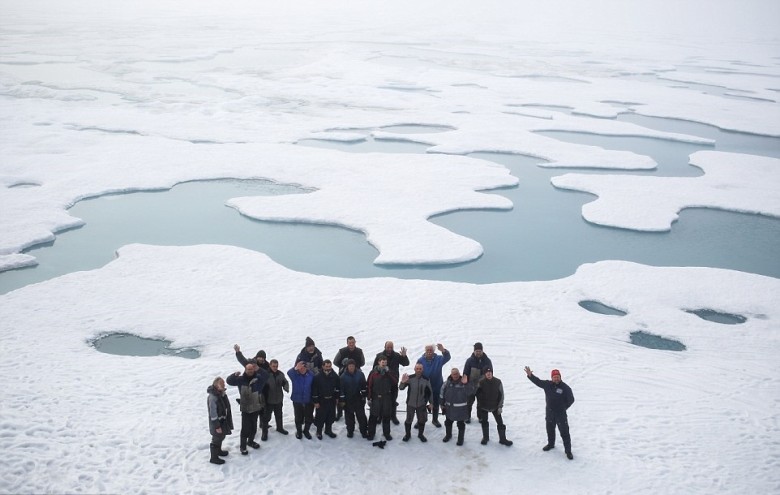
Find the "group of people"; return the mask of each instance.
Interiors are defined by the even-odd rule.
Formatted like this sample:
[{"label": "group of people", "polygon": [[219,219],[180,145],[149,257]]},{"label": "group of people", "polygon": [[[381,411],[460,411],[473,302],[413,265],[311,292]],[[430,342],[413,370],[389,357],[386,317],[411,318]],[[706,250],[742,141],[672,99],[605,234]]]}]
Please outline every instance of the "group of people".
[{"label": "group of people", "polygon": [[[228,376],[226,380],[216,377],[206,391],[211,439],[211,463],[223,464],[228,452],[221,445],[234,428],[230,403],[226,391],[226,385],[237,386],[241,416],[240,449],[241,455],[248,455],[248,448],[258,449],[261,445],[255,441],[259,426],[261,441],[267,441],[271,420],[275,416],[276,432],[285,435],[290,434],[283,426],[283,402],[285,393],[289,393],[293,406],[296,439],[312,439],[311,426],[315,426],[315,436],[322,441],[324,435],[334,439],[333,423],[344,417],[348,438],[354,438],[355,432],[381,449],[392,439],[391,424],[400,425],[397,413],[399,391],[407,390],[403,442],[409,442],[413,427],[420,442],[428,442],[424,432],[430,413],[433,426],[440,428],[439,413],[443,414],[445,432],[443,443],[453,439],[453,425],[457,427],[456,445],[463,446],[466,426],[470,423],[475,401],[477,406],[477,416],[482,428],[482,446],[490,440],[489,415],[493,415],[500,444],[509,447],[514,443],[506,438],[506,427],[502,418],[504,395],[502,381],[493,375],[493,364],[478,341],[462,369],[452,368],[447,379],[443,379],[443,366],[451,360],[450,352],[441,344],[429,344],[414,365],[414,373],[399,375],[400,367],[410,365],[406,347],[396,352],[392,340],[376,356],[367,378],[361,368],[366,364],[365,356],[351,335],[332,361],[324,358],[312,339],[308,337],[292,368],[283,374],[276,359],[267,361],[265,351],[261,350],[251,359],[245,358],[238,344],[234,345],[235,357],[245,368]],[[554,449],[557,429],[560,433],[568,459],[573,459],[566,410],[575,402],[571,388],[562,381],[559,370],[551,370],[551,380],[541,380],[526,366],[525,371],[529,380],[544,390],[546,398],[546,427],[548,440],[543,451]],[[375,441],[380,423],[384,440]]]}]

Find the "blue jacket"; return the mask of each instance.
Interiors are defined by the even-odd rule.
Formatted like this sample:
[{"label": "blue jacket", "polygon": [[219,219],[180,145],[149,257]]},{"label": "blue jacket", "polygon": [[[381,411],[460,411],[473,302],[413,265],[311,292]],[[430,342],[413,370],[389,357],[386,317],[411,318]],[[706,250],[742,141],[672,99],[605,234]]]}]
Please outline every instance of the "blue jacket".
[{"label": "blue jacket", "polygon": [[434,394],[435,403],[438,403],[438,394],[443,384],[442,370],[444,365],[451,360],[451,356],[448,350],[444,350],[442,355],[434,354],[432,359],[430,361],[426,359],[424,355],[417,360],[417,363],[423,364],[423,376],[429,380]]},{"label": "blue jacket", "polygon": [[304,375],[300,373],[292,367],[287,373],[288,376],[292,384],[292,392],[290,397],[292,402],[306,404],[311,403],[311,394],[312,384],[314,377],[314,373],[308,370]]},{"label": "blue jacket", "polygon": [[352,374],[346,371],[341,375],[341,401],[347,403],[354,405],[358,405],[364,403],[367,392],[367,382],[364,374],[361,370],[356,369],[355,373]]}]

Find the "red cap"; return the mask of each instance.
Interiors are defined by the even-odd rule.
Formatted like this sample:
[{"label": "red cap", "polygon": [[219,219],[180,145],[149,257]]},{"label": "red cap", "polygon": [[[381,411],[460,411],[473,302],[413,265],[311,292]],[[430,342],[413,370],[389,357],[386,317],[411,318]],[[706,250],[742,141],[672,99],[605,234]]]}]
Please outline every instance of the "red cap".
[{"label": "red cap", "polygon": [[561,374],[559,370],[557,369],[553,369],[551,372],[551,377],[556,375],[561,376]]}]

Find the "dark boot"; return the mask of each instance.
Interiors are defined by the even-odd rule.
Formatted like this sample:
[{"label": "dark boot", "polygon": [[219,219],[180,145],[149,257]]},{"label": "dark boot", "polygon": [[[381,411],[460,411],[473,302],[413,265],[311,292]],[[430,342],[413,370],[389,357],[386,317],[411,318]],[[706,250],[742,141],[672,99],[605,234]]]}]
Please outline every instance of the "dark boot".
[{"label": "dark boot", "polygon": [[218,446],[214,444],[210,444],[210,456],[211,454],[210,463],[220,465],[225,463],[225,461],[219,457],[219,452],[220,450]]},{"label": "dark boot", "polygon": [[423,442],[427,442],[427,438],[424,435],[425,424],[420,424],[418,434],[418,438]]},{"label": "dark boot", "polygon": [[301,438],[302,440],[302,428],[300,425],[296,425],[296,432],[295,437],[300,440]]},{"label": "dark boot", "polygon": [[464,442],[465,428],[465,424],[459,422],[458,427],[458,438],[456,443],[457,444],[455,445],[462,446]]},{"label": "dark boot", "polygon": [[332,426],[326,426],[325,430],[325,434],[329,437],[331,438],[335,438],[338,436],[332,430]]},{"label": "dark boot", "polygon": [[448,421],[445,421],[445,435],[443,439],[443,442],[447,442],[451,440],[452,436],[452,423]]},{"label": "dark boot", "polygon": [[268,426],[264,426],[266,427],[263,427],[261,435],[261,441],[267,441],[268,437]]},{"label": "dark boot", "polygon": [[320,440],[324,439],[323,438],[322,429],[321,425],[320,427],[317,427],[316,434],[317,438]]},{"label": "dark boot", "polygon": [[405,434],[403,438],[401,439],[405,442],[407,442],[411,437],[411,424],[407,423],[405,423]]},{"label": "dark boot", "polygon": [[246,437],[241,437],[240,442],[240,451],[242,455],[248,455],[247,446],[247,441]]},{"label": "dark boot", "polygon": [[310,423],[304,425],[303,434],[303,436],[310,440],[312,439],[312,437],[310,433],[310,429],[311,425]]},{"label": "dark boot", "polygon": [[220,441],[220,442],[216,444],[218,456],[223,457],[228,456],[229,454],[229,452],[225,450],[222,450],[222,441]]},{"label": "dark boot", "polygon": [[497,425],[497,429],[499,437],[499,443],[508,447],[514,444],[513,443],[512,441],[507,439],[506,436],[506,426],[502,424],[503,425]]},{"label": "dark boot", "polygon": [[481,423],[483,436],[481,442],[482,445],[486,445],[489,441],[489,425],[487,421],[485,421]]},{"label": "dark boot", "polygon": [[433,411],[433,418],[432,423],[435,427],[440,428],[441,424],[438,420],[439,411],[436,407]]}]

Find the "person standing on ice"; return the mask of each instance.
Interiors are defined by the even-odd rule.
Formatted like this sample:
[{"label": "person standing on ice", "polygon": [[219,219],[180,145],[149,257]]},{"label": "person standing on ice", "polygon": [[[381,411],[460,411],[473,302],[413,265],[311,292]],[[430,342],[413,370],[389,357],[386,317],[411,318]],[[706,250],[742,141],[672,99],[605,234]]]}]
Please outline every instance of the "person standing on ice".
[{"label": "person standing on ice", "polygon": [[272,359],[269,364],[270,368],[270,375],[266,392],[266,404],[262,418],[261,425],[262,431],[261,440],[266,442],[270,421],[273,414],[276,420],[276,431],[284,435],[288,435],[288,431],[283,428],[283,411],[284,393],[290,391],[288,380],[284,373],[278,370],[278,360]]},{"label": "person standing on ice", "polygon": [[247,445],[257,450],[261,445],[254,441],[258,425],[258,418],[265,405],[263,392],[270,375],[252,363],[248,363],[243,374],[237,372],[227,377],[227,384],[238,387],[240,396],[240,406],[242,417],[240,437],[240,449],[242,455],[248,455]]},{"label": "person standing on ice", "polygon": [[[347,368],[347,363],[350,359],[353,360],[358,369],[362,368],[365,364],[365,358],[362,349],[356,346],[356,340],[354,336],[349,336],[346,341],[347,345],[339,350],[334,358],[333,363],[338,369],[339,376],[343,375]],[[340,401],[337,410],[336,421],[340,420],[343,413],[343,409]]]},{"label": "person standing on ice", "polygon": [[376,431],[376,427],[378,423],[382,423],[383,433],[387,441],[392,440],[390,429],[390,423],[395,410],[395,402],[397,395],[397,387],[398,379],[387,366],[387,357],[379,357],[378,363],[372,372],[369,376],[367,384],[369,403],[370,415],[368,423],[368,440],[373,441]]},{"label": "person standing on ice", "polygon": [[227,396],[225,382],[221,377],[217,377],[207,389],[207,407],[209,418],[209,429],[212,437],[210,445],[210,462],[214,464],[223,464],[226,462],[219,457],[228,456],[228,451],[222,450],[222,443],[226,436],[231,434],[233,429],[233,423],[230,402]]},{"label": "person standing on ice", "polygon": [[[464,364],[463,374],[468,376],[470,382],[476,385],[482,376],[482,371],[486,368],[493,368],[492,362],[488,356],[484,353],[482,343],[476,342],[473,347],[474,351]],[[470,424],[475,396],[473,395],[476,391],[475,389],[468,399],[467,408],[468,412],[468,416],[465,422]]]},{"label": "person standing on ice", "polygon": [[445,416],[445,435],[443,439],[445,443],[451,441],[453,422],[457,423],[458,433],[457,445],[462,446],[464,442],[465,428],[465,421],[468,417],[468,397],[473,394],[473,387],[465,374],[461,376],[458,368],[452,368],[451,373],[441,389],[440,395],[442,412]]},{"label": "person standing on ice", "polygon": [[316,347],[312,337],[306,337],[305,346],[301,350],[299,354],[296,358],[296,362],[303,362],[309,371],[310,370],[315,376],[321,371],[323,360],[321,351]]},{"label": "person standing on ice", "polygon": [[442,424],[438,421],[439,407],[439,392],[443,384],[443,378],[442,373],[443,365],[450,361],[451,356],[448,350],[440,343],[435,346],[442,354],[440,355],[435,353],[433,344],[426,345],[424,354],[416,362],[423,365],[423,376],[429,380],[433,392],[432,403],[432,414],[433,416],[432,423],[435,427],[440,428]]},{"label": "person standing on ice", "polygon": [[407,356],[407,351],[406,347],[402,347],[400,353],[394,351],[394,343],[388,340],[385,344],[384,350],[376,355],[373,366],[376,367],[379,363],[380,358],[386,359],[388,369],[395,380],[395,389],[396,396],[393,401],[393,408],[391,420],[396,426],[400,423],[397,417],[397,400],[398,380],[401,365],[408,366],[410,362]]},{"label": "person standing on ice", "polygon": [[414,368],[415,372],[411,377],[406,373],[402,376],[399,389],[403,389],[408,387],[406,406],[405,435],[402,440],[406,443],[411,437],[412,422],[416,414],[418,429],[418,438],[423,442],[427,442],[427,438],[424,435],[425,424],[427,421],[427,407],[433,394],[429,380],[423,376],[423,365],[420,363],[416,363]]},{"label": "person standing on ice", "polygon": [[340,387],[341,392],[340,401],[343,405],[348,438],[353,438],[356,420],[362,437],[365,438],[368,436],[367,429],[367,419],[365,413],[365,407],[367,391],[367,382],[364,374],[357,366],[355,360],[349,359],[347,363],[346,370],[340,377],[341,386]]},{"label": "person standing on ice", "polygon": [[266,359],[266,352],[263,350],[259,350],[256,355],[253,359],[247,359],[243,354],[238,344],[235,344],[233,347],[236,354],[236,358],[238,362],[244,366],[248,363],[251,362],[257,365],[261,369],[267,372],[270,372],[270,366]]},{"label": "person standing on ice", "polygon": [[296,431],[295,438],[300,439],[304,436],[308,439],[312,438],[309,430],[313,421],[313,412],[314,406],[311,400],[311,390],[314,377],[314,373],[308,369],[303,361],[298,361],[287,373],[292,385],[291,400],[293,403]]},{"label": "person standing on ice", "polygon": [[340,394],[340,380],[338,376],[332,369],[332,362],[329,360],[324,360],[322,368],[322,372],[314,377],[312,388],[312,400],[316,412],[315,423],[317,428],[316,433],[318,439],[322,441],[323,427],[325,431],[325,434],[331,438],[336,438],[337,435],[332,431],[332,425],[335,419],[336,407]]},{"label": "person standing on ice", "polygon": [[514,443],[506,438],[506,427],[501,417],[504,400],[504,392],[501,380],[493,376],[493,372],[492,368],[486,368],[483,372],[483,376],[480,380],[477,386],[476,396],[477,400],[477,416],[482,427],[483,436],[481,444],[486,445],[489,441],[489,413],[493,414],[496,424],[500,444],[509,447]]},{"label": "person standing on ice", "polygon": [[561,380],[560,370],[555,369],[551,370],[551,380],[542,380],[535,376],[529,367],[525,365],[525,371],[529,380],[544,390],[546,399],[546,418],[547,443],[543,448],[544,452],[555,448],[555,430],[557,426],[564,444],[565,453],[568,459],[573,459],[567,414],[567,410],[575,401],[571,388]]}]

